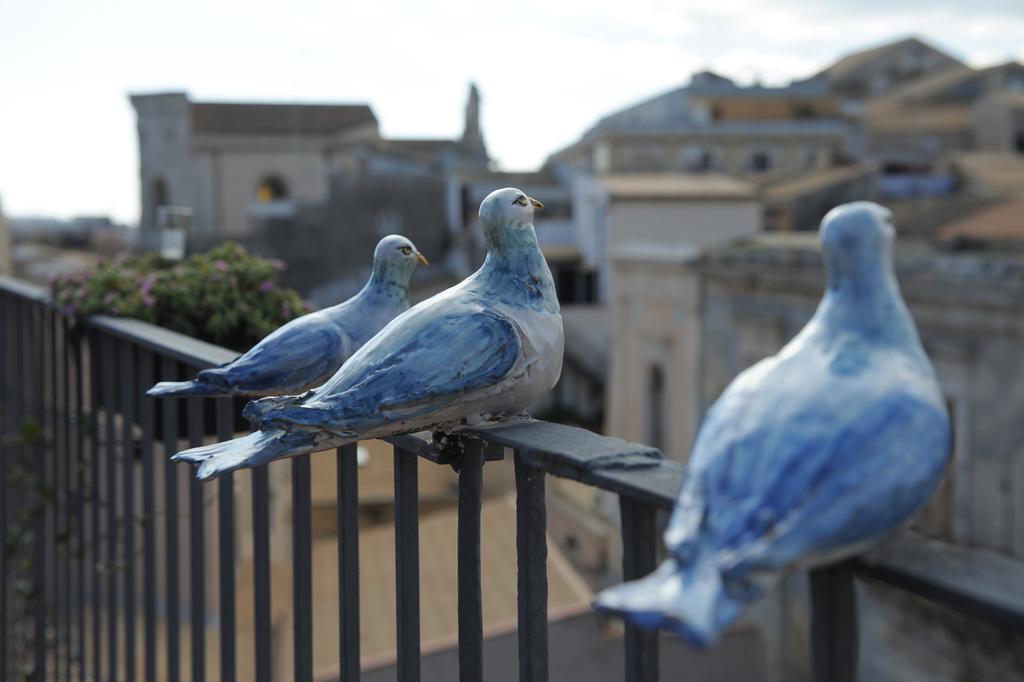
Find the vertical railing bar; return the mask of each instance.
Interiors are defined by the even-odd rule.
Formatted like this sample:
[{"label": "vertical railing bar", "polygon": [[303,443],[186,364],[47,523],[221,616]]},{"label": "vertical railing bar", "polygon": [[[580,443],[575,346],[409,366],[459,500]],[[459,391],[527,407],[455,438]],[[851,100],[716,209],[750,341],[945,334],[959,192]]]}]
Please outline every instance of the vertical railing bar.
[{"label": "vertical railing bar", "polygon": [[37,504],[45,508],[36,508],[33,572],[35,612],[34,649],[34,673],[42,679],[46,679],[48,659],[46,641],[47,617],[47,585],[49,546],[47,535],[49,504],[45,499],[44,492],[47,486],[47,449],[45,445],[46,431],[45,403],[46,399],[46,382],[45,353],[46,344],[45,323],[45,312],[40,306],[34,305],[32,325],[35,341],[30,347],[36,351],[31,353],[36,391],[34,395],[36,424],[39,428],[33,450],[36,467]]},{"label": "vertical railing bar", "polygon": [[[236,675],[235,631],[236,627],[235,568],[234,491],[234,477],[231,472],[218,478],[218,493],[219,593],[220,647],[220,682],[234,682]],[[232,437],[233,429],[233,401],[229,398],[218,398],[216,402],[216,429],[218,440],[225,441]]]},{"label": "vertical railing bar", "polygon": [[[18,444],[16,451],[17,462],[27,472],[26,460],[28,453],[28,447],[21,437],[23,428],[30,414],[31,388],[31,371],[26,358],[26,350],[32,344],[29,304],[22,301],[14,303],[18,320],[15,327],[16,347],[16,370],[17,378],[14,427],[13,432]],[[17,516],[25,520],[24,509],[27,495],[26,486],[21,485],[14,491],[15,505],[14,509],[18,511]],[[16,599],[15,608],[22,613],[25,608],[25,597],[15,594]],[[24,651],[15,651],[15,663],[29,654]]]},{"label": "vertical railing bar", "polygon": [[291,464],[292,482],[292,519],[293,609],[293,647],[294,679],[298,682],[313,682],[313,658],[312,641],[313,635],[312,612],[312,562],[310,454],[294,457]]},{"label": "vertical railing bar", "polygon": [[63,414],[65,395],[63,391],[63,364],[62,360],[64,340],[61,330],[62,315],[55,309],[50,308],[50,323],[52,338],[52,366],[51,370],[52,394],[52,445],[53,459],[52,498],[53,502],[51,531],[53,544],[52,555],[52,605],[54,642],[52,651],[53,665],[53,679],[60,680],[64,669],[63,656],[65,639],[64,634],[66,615],[63,606],[67,583],[62,580],[64,568],[68,563],[66,539],[66,500],[64,463],[67,454]]},{"label": "vertical railing bar", "polygon": [[125,664],[124,679],[128,682],[135,681],[136,665],[135,629],[136,617],[136,579],[135,557],[137,533],[134,494],[135,480],[135,450],[134,425],[136,417],[134,408],[140,394],[136,389],[135,374],[136,363],[134,346],[128,343],[121,343],[119,361],[122,409],[122,461],[123,529],[124,544],[123,549],[124,601],[124,634],[125,638],[124,657]]},{"label": "vertical railing bar", "polygon": [[100,569],[102,557],[100,522],[101,492],[101,474],[99,425],[100,377],[102,370],[100,363],[100,345],[97,333],[90,333],[89,338],[90,365],[89,371],[90,395],[90,476],[89,491],[91,502],[90,532],[91,536],[90,569],[92,574],[91,587],[92,628],[90,633],[92,653],[93,680],[102,680],[102,575]]},{"label": "vertical railing bar", "polygon": [[[656,511],[654,507],[623,497],[619,497],[623,548],[623,580],[636,580],[648,574],[656,568]],[[624,637],[625,659],[625,682],[657,682],[659,675],[659,646],[657,633],[645,631],[627,624]]]},{"label": "vertical railing bar", "polygon": [[[7,470],[11,460],[10,448],[7,444],[13,431],[10,423],[13,405],[13,383],[10,379],[9,362],[13,356],[12,348],[8,341],[8,335],[15,327],[8,307],[9,297],[5,295],[0,295],[0,372],[0,398],[3,402],[2,417],[0,421],[0,497],[0,548],[6,548],[8,544],[8,507],[10,503],[10,495],[8,491]],[[6,551],[0,551],[0,678],[7,679],[8,662],[7,655],[7,623],[9,610],[8,589],[8,557]]]},{"label": "vertical railing bar", "polygon": [[415,453],[396,447],[394,453],[395,523],[396,554],[397,678],[399,682],[418,682],[420,677],[419,543],[418,514],[418,459]]},{"label": "vertical railing bar", "polygon": [[66,315],[60,315],[60,321],[62,330],[63,390],[63,415],[62,424],[64,448],[64,534],[65,559],[63,566],[63,602],[65,633],[65,681],[70,682],[72,675],[72,580],[72,565],[74,560],[72,548],[72,526],[78,524],[71,511],[74,497],[72,455],[73,425],[71,368],[72,342],[70,321]]},{"label": "vertical railing bar", "polygon": [[358,682],[360,678],[360,631],[359,558],[358,496],[358,444],[348,444],[337,449],[337,514],[338,518],[339,612],[340,655],[341,682]]},{"label": "vertical railing bar", "polygon": [[79,675],[79,682],[85,682],[87,675],[86,657],[87,653],[86,632],[86,559],[87,555],[86,536],[86,501],[89,496],[86,486],[86,454],[85,444],[86,426],[83,421],[86,415],[85,386],[87,377],[82,352],[83,335],[80,329],[75,329],[73,336],[73,350],[75,370],[75,409],[74,413],[76,488],[75,508],[76,512],[76,582],[77,602],[76,606],[77,626],[76,640],[77,645],[75,659]]},{"label": "vertical railing bar", "polygon": [[808,575],[811,597],[811,645],[814,682],[857,682],[859,636],[856,594],[853,573],[841,564],[811,570]]},{"label": "vertical railing bar", "polygon": [[[167,682],[178,682],[180,675],[180,597],[177,466],[170,458],[178,449],[178,399],[166,398],[161,399],[164,454],[164,505],[166,586]],[[172,358],[161,357],[161,376],[167,380],[178,377],[178,365]]]},{"label": "vertical railing bar", "polygon": [[59,555],[63,550],[63,543],[57,540],[60,536],[62,488],[63,477],[61,471],[62,445],[60,413],[60,389],[58,338],[59,318],[56,309],[50,308],[46,312],[46,325],[50,339],[50,370],[49,374],[50,394],[50,434],[48,452],[50,479],[47,515],[49,519],[47,541],[49,552],[48,568],[49,600],[48,611],[51,615],[53,638],[49,654],[51,661],[49,665],[53,679],[60,679],[61,668],[62,626],[63,620],[60,608],[63,586],[58,579],[59,569],[64,563]]},{"label": "vertical railing bar", "polygon": [[271,645],[271,604],[269,544],[269,478],[267,464],[253,468],[252,472],[251,489],[253,524],[254,599],[255,645],[254,649],[256,682],[270,682],[272,670]]},{"label": "vertical railing bar", "polygon": [[107,583],[107,603],[106,608],[108,631],[108,650],[107,655],[110,677],[115,679],[118,674],[118,665],[120,658],[118,654],[118,545],[119,533],[118,522],[117,439],[115,432],[116,395],[115,382],[117,375],[117,364],[115,363],[114,340],[111,336],[104,334],[102,341],[103,365],[103,392],[105,445],[107,453],[105,474],[106,478],[105,500],[107,519],[107,535],[106,539],[107,559],[106,565]]},{"label": "vertical railing bar", "polygon": [[[19,426],[21,422],[24,390],[23,376],[24,372],[23,354],[24,340],[24,329],[21,305],[15,297],[10,297],[5,305],[11,322],[9,326],[12,346],[11,383],[10,391],[11,406],[8,418],[11,446],[8,451],[9,465],[13,467],[21,462],[23,456],[21,445],[17,438]],[[10,615],[18,609],[20,604],[19,596],[11,584],[7,587],[8,611],[0,615],[0,619],[4,621],[8,638],[16,634]],[[5,490],[5,497],[10,498],[9,515],[11,519],[19,518],[20,496],[24,486],[14,486],[9,490]],[[19,651],[5,644],[7,656],[4,669],[0,671],[6,679],[13,672]],[[16,575],[16,565],[11,568],[11,573]],[[8,580],[13,583],[13,579],[9,576]]]},{"label": "vertical railing bar", "polygon": [[[35,378],[34,410],[38,432],[33,444],[35,465],[37,470],[36,487],[37,498],[35,504],[36,526],[34,530],[34,545],[36,560],[33,566],[34,598],[36,613],[36,627],[35,636],[36,658],[34,672],[41,679],[48,679],[49,649],[46,642],[46,633],[48,625],[49,573],[51,544],[49,534],[50,501],[47,497],[50,454],[47,409],[49,341],[49,335],[46,331],[47,310],[37,304],[33,304],[33,325],[36,336],[33,346],[33,370]],[[42,641],[42,659],[38,653]]]},{"label": "vertical railing bar", "polygon": [[147,682],[151,682],[157,678],[156,606],[156,571],[157,543],[155,533],[156,526],[154,444],[154,399],[144,396],[143,392],[153,384],[154,366],[155,359],[151,351],[140,348],[137,358],[138,368],[138,395],[142,396],[140,406],[142,476],[141,480],[143,552],[143,592],[144,650],[143,677]]},{"label": "vertical railing bar", "polygon": [[[191,666],[192,682],[202,682],[205,678],[205,538],[203,489],[201,481],[189,475],[189,524],[190,592]],[[197,397],[187,398],[188,430],[190,447],[202,445],[204,428],[203,419],[203,401]]]},{"label": "vertical railing bar", "polygon": [[548,656],[547,613],[548,591],[546,567],[547,554],[545,484],[544,472],[527,464],[517,450],[515,457],[515,475],[517,496],[516,511],[517,528],[519,677],[521,682],[546,682],[548,678]]},{"label": "vertical railing bar", "polygon": [[460,682],[476,682],[483,679],[483,627],[481,573],[481,534],[482,480],[484,460],[484,448],[481,442],[471,441],[466,443],[460,463],[458,483],[458,612],[459,674]]}]

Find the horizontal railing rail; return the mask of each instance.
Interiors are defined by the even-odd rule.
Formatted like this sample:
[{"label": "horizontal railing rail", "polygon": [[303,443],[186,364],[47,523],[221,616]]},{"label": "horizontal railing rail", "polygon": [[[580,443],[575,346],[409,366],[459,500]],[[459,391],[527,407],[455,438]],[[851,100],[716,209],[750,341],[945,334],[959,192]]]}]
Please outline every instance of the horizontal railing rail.
[{"label": "horizontal railing rail", "polygon": [[[232,399],[217,398],[212,418],[199,398],[150,401],[143,392],[156,379],[180,378],[235,357],[227,350],[139,321],[106,317],[73,320],[51,304],[42,289],[0,276],[0,387],[3,391],[0,527],[0,668],[4,679],[118,680],[204,680],[207,676],[207,620],[217,615],[217,680],[238,680],[236,552],[246,535],[252,562],[252,678],[269,682],[274,668],[268,467],[251,470],[247,524],[238,519],[233,474],[205,487],[165,456],[184,443],[201,444],[211,425],[219,440],[232,437],[236,416]],[[420,679],[418,457],[458,470],[458,650],[461,681],[480,680],[484,669],[480,546],[483,473],[486,463],[512,454],[515,469],[520,680],[548,680],[546,475],[572,479],[619,496],[624,579],[637,578],[656,568],[658,511],[671,509],[683,475],[683,465],[663,458],[656,449],[572,427],[523,418],[441,439],[422,433],[387,438],[394,450],[397,671],[402,682]],[[855,680],[858,650],[854,578],[881,582],[1014,632],[1024,632],[1024,577],[1017,561],[906,535],[881,551],[811,573],[812,643],[816,680]],[[336,449],[340,678],[352,682],[360,677],[359,513],[356,445]],[[313,680],[312,522],[310,456],[291,459],[293,679]],[[624,639],[625,680],[640,682],[658,680],[658,636],[627,626]],[[206,537],[217,536],[215,562],[207,561]],[[215,583],[206,580],[209,563],[217,564]],[[210,524],[205,509],[217,507]]]}]

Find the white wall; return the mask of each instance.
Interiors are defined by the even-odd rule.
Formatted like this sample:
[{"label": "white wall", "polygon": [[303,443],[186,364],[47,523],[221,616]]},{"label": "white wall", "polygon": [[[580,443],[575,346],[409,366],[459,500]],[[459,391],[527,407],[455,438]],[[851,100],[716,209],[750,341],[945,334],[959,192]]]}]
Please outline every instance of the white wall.
[{"label": "white wall", "polygon": [[629,441],[647,443],[651,436],[650,416],[652,412],[650,388],[651,368],[658,365],[664,377],[662,446],[665,456],[686,463],[699,423],[701,406],[700,365],[701,312],[699,279],[691,264],[692,256],[669,257],[665,254],[628,256],[616,251],[613,256],[616,286],[610,304],[612,331],[611,369],[606,394],[607,434],[623,438]]},{"label": "white wall", "polygon": [[613,200],[609,205],[608,228],[608,243],[610,247],[632,242],[673,245],[685,244],[701,249],[725,244],[739,237],[753,235],[761,230],[761,204],[755,200]]}]

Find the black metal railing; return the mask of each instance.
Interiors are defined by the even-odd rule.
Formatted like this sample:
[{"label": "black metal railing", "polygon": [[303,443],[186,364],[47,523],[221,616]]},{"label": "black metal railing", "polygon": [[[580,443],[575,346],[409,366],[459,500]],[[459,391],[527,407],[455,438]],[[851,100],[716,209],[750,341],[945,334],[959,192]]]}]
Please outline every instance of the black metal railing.
[{"label": "black metal railing", "polygon": [[[199,399],[153,401],[143,396],[155,378],[181,378],[234,357],[226,350],[139,321],[101,317],[75,321],[53,307],[40,289],[0,277],[0,387],[3,391],[0,527],[0,668],[4,679],[105,680],[180,680],[182,661],[190,661],[189,679],[206,679],[207,617],[215,612],[220,632],[217,681],[238,679],[236,643],[236,546],[244,533],[251,534],[254,679],[268,682],[272,677],[269,481],[266,465],[250,473],[251,518],[244,528],[235,517],[235,482],[230,474],[215,483],[216,523],[205,523],[208,490],[165,456],[186,441],[194,446],[209,436],[230,438],[239,406],[228,398],[204,402]],[[420,679],[419,563],[417,457],[458,468],[458,643],[461,681],[480,681],[484,665],[480,541],[481,492],[485,462],[513,453],[517,500],[519,679],[534,682],[548,679],[545,477],[554,474],[617,494],[620,502],[624,578],[639,577],[656,567],[656,511],[671,509],[683,469],[652,448],[538,420],[504,424],[439,444],[423,433],[390,438],[394,451],[397,671],[402,682]],[[1019,567],[992,569],[996,557],[908,538],[883,554],[812,572],[813,665],[817,681],[854,680],[858,650],[854,577],[882,581],[1016,632],[1024,632],[1024,595]],[[360,679],[360,610],[356,445],[337,449],[340,676],[346,682]],[[291,459],[292,557],[294,680],[313,680],[313,626],[310,458]],[[626,681],[649,682],[658,679],[658,636],[627,627],[624,639]],[[208,609],[206,535],[217,535],[217,605]],[[181,641],[181,614],[187,612],[189,641]],[[177,489],[187,476],[187,492]]]}]

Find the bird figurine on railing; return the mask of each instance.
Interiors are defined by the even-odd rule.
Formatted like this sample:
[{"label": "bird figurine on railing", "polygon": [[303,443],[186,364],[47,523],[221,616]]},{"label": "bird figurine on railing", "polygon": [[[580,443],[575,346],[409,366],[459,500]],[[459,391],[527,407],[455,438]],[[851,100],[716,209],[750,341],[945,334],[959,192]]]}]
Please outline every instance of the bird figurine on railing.
[{"label": "bird figurine on railing", "polygon": [[596,598],[595,608],[620,615],[637,626],[671,630],[699,646],[707,646],[786,571],[823,565],[854,555],[889,536],[923,506],[941,481],[951,449],[951,424],[938,380],[898,287],[893,264],[894,228],[890,211],[870,202],[841,205],[824,216],[820,232],[828,287],[811,321],[780,352],[740,373],[709,410],[699,431],[675,508],[664,536],[670,557],[650,576],[605,590]]},{"label": "bird figurine on railing", "polygon": [[481,268],[463,282],[405,311],[358,351],[325,384],[302,395],[262,399],[248,404],[243,414],[259,429],[246,437],[181,452],[173,458],[198,465],[197,478],[206,479],[243,467],[260,465],[277,458],[309,453],[365,439],[423,430],[452,431],[485,423],[522,411],[549,391],[560,377],[564,342],[562,320],[551,273],[537,242],[532,214],[543,205],[518,189],[506,188],[490,193],[480,205],[480,220],[487,242],[487,257]]},{"label": "bird figurine on railing", "polygon": [[358,293],[340,304],[304,315],[289,322],[267,336],[246,353],[225,365],[200,371],[195,380],[179,382],[159,382],[146,392],[151,397],[203,396],[239,396],[260,397],[285,393],[298,393],[321,384],[333,375],[349,357],[393,319],[409,308],[408,285],[417,264],[428,265],[427,260],[406,237],[391,235],[382,239],[375,248],[371,277]]}]

